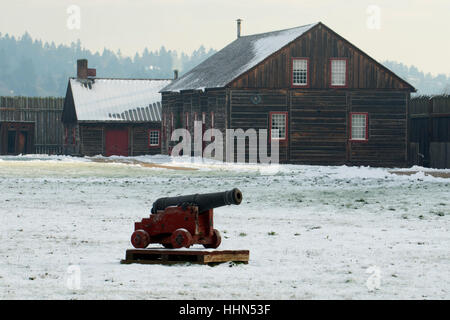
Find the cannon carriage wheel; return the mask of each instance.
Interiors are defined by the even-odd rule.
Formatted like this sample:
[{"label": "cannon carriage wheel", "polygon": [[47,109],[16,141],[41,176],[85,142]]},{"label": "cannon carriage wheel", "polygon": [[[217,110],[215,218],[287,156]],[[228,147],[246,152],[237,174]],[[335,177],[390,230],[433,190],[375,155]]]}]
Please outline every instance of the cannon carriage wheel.
[{"label": "cannon carriage wheel", "polygon": [[220,232],[216,229],[213,230],[212,242],[210,244],[206,244],[202,245],[206,248],[210,248],[215,249],[221,244],[221,237]]},{"label": "cannon carriage wheel", "polygon": [[179,228],[172,233],[171,238],[171,244],[173,248],[181,248],[183,247],[188,248],[193,244],[193,240],[192,236],[190,232],[183,228]]},{"label": "cannon carriage wheel", "polygon": [[132,233],[131,240],[132,245],[136,248],[146,248],[150,242],[150,237],[148,233],[144,230],[140,229]]}]

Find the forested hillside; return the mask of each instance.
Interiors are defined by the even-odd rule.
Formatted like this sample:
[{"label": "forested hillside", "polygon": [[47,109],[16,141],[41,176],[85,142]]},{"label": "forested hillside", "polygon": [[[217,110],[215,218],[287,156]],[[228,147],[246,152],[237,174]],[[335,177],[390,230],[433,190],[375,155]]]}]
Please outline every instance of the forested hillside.
[{"label": "forested hillside", "polygon": [[96,68],[98,77],[151,78],[173,78],[173,69],[178,69],[181,74],[199,63],[215,52],[213,49],[207,50],[202,46],[190,55],[185,53],[168,50],[163,46],[158,50],[152,51],[146,49],[140,54],[136,53],[133,58],[122,56],[121,51],[115,52],[105,48],[101,53],[86,50],[79,41],[70,45],[57,45],[53,43],[44,43],[39,40],[34,40],[26,33],[20,38],[0,34],[0,96],[9,95],[36,96],[64,96],[67,85],[68,78],[76,75],[76,60],[82,58],[89,59],[89,67]]},{"label": "forested hillside", "polygon": [[[64,96],[68,78],[76,75],[76,60],[82,58],[88,59],[90,67],[97,68],[97,77],[150,78],[173,78],[173,69],[178,69],[181,75],[195,66],[214,53],[214,49],[207,50],[202,46],[190,55],[167,49],[163,46],[158,50],[151,51],[147,49],[131,58],[121,54],[120,50],[115,52],[106,48],[100,53],[84,49],[80,41],[68,45],[57,45],[32,39],[27,32],[19,38],[0,34],[0,96],[9,95],[36,96]],[[409,66],[393,61],[386,61],[382,63],[418,89],[418,94],[450,94],[450,77],[443,74],[436,76],[420,71],[414,66]]]},{"label": "forested hillside", "polygon": [[391,70],[414,86],[418,91],[415,95],[427,95],[446,94],[450,94],[450,76],[446,76],[445,74],[440,74],[436,76],[433,76],[429,73],[426,74],[414,66],[407,66],[401,63],[393,61],[386,61],[382,63]]}]

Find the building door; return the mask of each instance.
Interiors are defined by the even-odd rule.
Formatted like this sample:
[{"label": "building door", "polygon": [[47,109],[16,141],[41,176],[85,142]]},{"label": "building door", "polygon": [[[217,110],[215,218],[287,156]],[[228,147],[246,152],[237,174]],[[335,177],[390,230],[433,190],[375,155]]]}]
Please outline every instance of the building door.
[{"label": "building door", "polygon": [[0,154],[12,155],[25,154],[34,152],[34,124],[25,122],[0,122]]},{"label": "building door", "polygon": [[17,134],[17,153],[22,154],[28,153],[27,152],[27,148],[28,132],[26,131],[18,131]]},{"label": "building door", "polygon": [[105,155],[108,156],[116,155],[123,156],[128,156],[128,128],[123,129],[106,129],[105,136]]},{"label": "building door", "polygon": [[16,154],[16,131],[10,130],[8,131],[7,146],[7,154]]}]

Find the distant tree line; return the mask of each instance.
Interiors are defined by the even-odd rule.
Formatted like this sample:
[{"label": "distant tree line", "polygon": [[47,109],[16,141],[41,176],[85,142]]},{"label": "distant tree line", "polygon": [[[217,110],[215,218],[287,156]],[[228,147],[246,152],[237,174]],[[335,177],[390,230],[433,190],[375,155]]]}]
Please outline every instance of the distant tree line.
[{"label": "distant tree line", "polygon": [[203,46],[189,54],[172,50],[168,50],[163,46],[158,50],[152,51],[146,48],[141,54],[136,53],[133,58],[122,55],[120,51],[115,52],[105,48],[102,53],[92,51],[83,48],[79,40],[68,45],[57,45],[32,39],[28,33],[18,38],[0,33],[0,96],[20,95],[25,96],[65,96],[68,78],[76,75],[76,60],[82,58],[89,59],[89,66],[97,69],[97,77],[126,78],[173,78],[173,69],[178,69],[181,75],[195,66],[214,53],[213,49],[206,50]]},{"label": "distant tree line", "polygon": [[446,76],[445,74],[440,74],[436,76],[433,76],[429,73],[425,74],[424,72],[418,70],[418,68],[414,66],[407,66],[401,63],[393,61],[386,61],[382,63],[392,71],[415,87],[418,91],[413,95],[431,95],[450,94],[450,76]]},{"label": "distant tree line", "polygon": [[[125,56],[119,51],[115,52],[105,48],[102,53],[92,51],[83,48],[79,40],[68,45],[50,43],[32,39],[28,33],[18,37],[0,34],[0,96],[10,95],[35,96],[64,96],[67,85],[68,78],[76,75],[76,60],[82,58],[88,59],[90,67],[97,68],[97,77],[138,78],[173,78],[173,69],[178,69],[181,75],[197,65],[217,51],[213,49],[206,50],[203,45],[191,54],[169,50],[163,46],[158,50],[151,51],[145,48],[142,54],[136,53],[133,58]],[[450,94],[450,77],[443,74],[436,76],[420,71],[414,66],[409,67],[401,63],[386,60],[383,64],[418,89],[418,95]]]}]

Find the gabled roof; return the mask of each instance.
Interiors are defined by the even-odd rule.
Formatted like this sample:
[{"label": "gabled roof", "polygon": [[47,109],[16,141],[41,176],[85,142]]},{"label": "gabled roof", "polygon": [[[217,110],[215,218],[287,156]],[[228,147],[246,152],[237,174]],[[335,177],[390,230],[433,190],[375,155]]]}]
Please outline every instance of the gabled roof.
[{"label": "gabled roof", "polygon": [[207,88],[221,88],[231,84],[235,80],[285,47],[305,34],[316,26],[321,25],[352,48],[368,58],[374,64],[402,83],[404,87],[414,92],[417,91],[413,86],[380,63],[375,60],[322,23],[318,22],[311,24],[294,28],[265,33],[240,37],[218,52],[204,61],[181,77],[162,89],[160,92],[165,92],[187,90],[203,90]]},{"label": "gabled roof", "polygon": [[168,85],[172,80],[130,79],[108,79],[100,78],[81,80],[74,78],[70,78],[69,84],[73,98],[73,104],[78,122],[79,121],[161,121],[161,95],[159,92],[162,88]]},{"label": "gabled roof", "polygon": [[161,92],[167,91],[196,90],[210,88],[224,87],[236,78],[261,62],[274,53],[287,45],[317,25],[317,23],[307,25],[284,30],[240,37],[224,48],[213,55],[178,79],[173,82],[161,90]]}]

